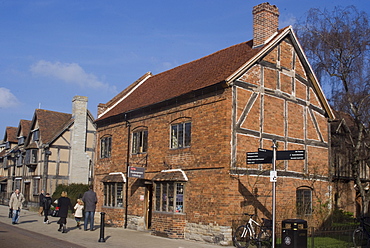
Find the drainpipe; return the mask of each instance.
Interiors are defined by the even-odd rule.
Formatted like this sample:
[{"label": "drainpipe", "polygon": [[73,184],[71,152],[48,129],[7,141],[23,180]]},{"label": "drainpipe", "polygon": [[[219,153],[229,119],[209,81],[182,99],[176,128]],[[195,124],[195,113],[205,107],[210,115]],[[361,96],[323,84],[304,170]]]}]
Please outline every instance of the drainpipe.
[{"label": "drainpipe", "polygon": [[128,179],[129,165],[130,147],[130,135],[131,123],[126,119],[126,115],[125,114],[125,118],[126,126],[128,131],[127,136],[127,149],[126,168],[126,174],[125,193],[125,221],[124,226],[125,230],[127,228],[128,218],[128,191],[129,193],[128,187],[128,183],[129,183]]}]

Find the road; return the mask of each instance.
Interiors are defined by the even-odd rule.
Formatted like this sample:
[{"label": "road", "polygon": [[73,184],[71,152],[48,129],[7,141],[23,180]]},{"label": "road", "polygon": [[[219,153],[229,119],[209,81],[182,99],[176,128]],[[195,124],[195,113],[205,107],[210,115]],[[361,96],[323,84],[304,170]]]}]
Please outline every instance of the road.
[{"label": "road", "polygon": [[0,222],[0,241],[1,247],[6,248],[19,248],[23,247],[32,248],[49,247],[62,248],[84,248],[83,246],[77,245],[69,242],[54,238],[34,232],[25,229],[19,228],[15,225],[11,225]]}]

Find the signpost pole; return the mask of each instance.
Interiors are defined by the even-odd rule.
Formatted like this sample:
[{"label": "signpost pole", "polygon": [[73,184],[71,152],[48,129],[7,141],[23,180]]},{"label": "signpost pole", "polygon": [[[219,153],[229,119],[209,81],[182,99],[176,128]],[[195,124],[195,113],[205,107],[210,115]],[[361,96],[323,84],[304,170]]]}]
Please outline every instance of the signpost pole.
[{"label": "signpost pole", "polygon": [[[275,232],[276,228],[276,187],[276,180],[273,180],[272,183],[272,248],[275,248],[276,238]],[[273,147],[272,145],[273,150],[272,165],[274,173],[276,172],[276,151],[277,147],[276,144],[276,140],[273,140]]]}]

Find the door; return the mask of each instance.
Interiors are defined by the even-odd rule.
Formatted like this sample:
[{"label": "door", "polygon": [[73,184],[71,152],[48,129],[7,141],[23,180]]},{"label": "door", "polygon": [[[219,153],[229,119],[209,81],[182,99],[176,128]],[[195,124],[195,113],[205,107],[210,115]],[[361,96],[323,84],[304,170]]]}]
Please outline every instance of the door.
[{"label": "door", "polygon": [[148,184],[146,185],[145,194],[145,220],[146,228],[148,231],[151,227],[152,215],[152,208],[153,190],[153,186],[152,184]]},{"label": "door", "polygon": [[25,185],[24,194],[23,192],[25,199],[25,203],[28,203],[30,200],[30,182],[26,182]]}]

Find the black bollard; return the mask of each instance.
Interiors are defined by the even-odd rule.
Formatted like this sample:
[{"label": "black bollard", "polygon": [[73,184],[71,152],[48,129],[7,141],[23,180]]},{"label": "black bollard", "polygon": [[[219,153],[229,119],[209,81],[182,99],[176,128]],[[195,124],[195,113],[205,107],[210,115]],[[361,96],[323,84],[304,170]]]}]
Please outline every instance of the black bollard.
[{"label": "black bollard", "polygon": [[105,217],[105,212],[101,212],[100,214],[101,214],[100,230],[100,237],[98,241],[99,242],[105,242],[104,233],[105,224],[105,220],[103,219],[105,219],[104,215]]}]

